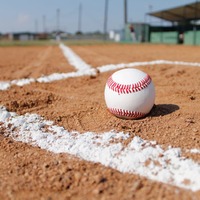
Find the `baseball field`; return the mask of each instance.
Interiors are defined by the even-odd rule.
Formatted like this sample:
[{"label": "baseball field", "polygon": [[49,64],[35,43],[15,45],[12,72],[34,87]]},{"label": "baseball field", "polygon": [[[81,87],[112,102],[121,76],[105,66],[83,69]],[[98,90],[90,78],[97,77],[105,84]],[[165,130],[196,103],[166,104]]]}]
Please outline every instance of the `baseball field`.
[{"label": "baseball field", "polygon": [[[175,199],[188,200],[192,199],[196,200],[200,199],[200,80],[200,47],[196,46],[137,44],[73,44],[60,43],[56,45],[46,45],[4,46],[0,47],[0,167],[0,199],[49,199],[99,199],[103,200],[160,199],[170,200]],[[155,87],[156,95],[155,104],[148,116],[135,120],[128,120],[117,118],[108,111],[105,103],[104,92],[107,79],[116,71],[125,68],[135,68],[141,70],[150,75]]]}]

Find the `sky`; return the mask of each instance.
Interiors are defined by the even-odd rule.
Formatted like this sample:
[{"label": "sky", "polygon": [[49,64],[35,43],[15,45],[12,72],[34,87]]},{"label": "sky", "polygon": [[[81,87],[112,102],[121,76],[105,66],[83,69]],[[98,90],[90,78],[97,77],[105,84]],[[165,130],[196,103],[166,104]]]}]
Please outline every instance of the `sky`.
[{"label": "sky", "polygon": [[[104,24],[105,0],[0,0],[0,32],[4,33],[26,31],[34,32],[51,31],[55,30],[57,26],[62,30],[71,33],[75,33],[78,29],[80,3],[82,5],[81,24],[81,31],[86,32],[103,31]],[[157,11],[183,5],[194,2],[196,0],[127,0],[128,8],[128,22],[148,22],[156,24],[161,21],[145,14],[151,11]],[[108,11],[107,30],[118,30],[123,28],[124,24],[124,0],[108,0]]]}]

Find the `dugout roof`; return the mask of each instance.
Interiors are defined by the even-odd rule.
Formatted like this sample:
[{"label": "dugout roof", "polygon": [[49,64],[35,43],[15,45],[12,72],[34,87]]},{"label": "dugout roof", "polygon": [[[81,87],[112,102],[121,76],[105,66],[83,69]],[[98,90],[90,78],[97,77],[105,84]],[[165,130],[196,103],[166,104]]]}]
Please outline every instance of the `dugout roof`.
[{"label": "dugout roof", "polygon": [[149,13],[149,15],[160,18],[164,20],[170,21],[173,22],[179,22],[195,20],[199,20],[200,18],[200,2],[197,2],[196,0],[196,2],[189,4],[178,7],[173,8],[159,11],[155,12]]}]

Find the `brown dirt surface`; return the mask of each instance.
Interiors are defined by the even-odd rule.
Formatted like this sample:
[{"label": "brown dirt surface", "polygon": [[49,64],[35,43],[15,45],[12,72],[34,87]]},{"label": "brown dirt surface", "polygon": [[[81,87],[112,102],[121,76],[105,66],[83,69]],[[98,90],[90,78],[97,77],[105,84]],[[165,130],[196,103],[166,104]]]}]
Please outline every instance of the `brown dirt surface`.
[{"label": "brown dirt surface", "polygon": [[199,51],[199,46],[184,46],[164,45],[156,44],[158,45],[142,44],[137,45],[123,44],[118,44],[110,45],[104,44],[106,45],[101,45],[95,46],[97,45],[83,46],[71,46],[72,49],[81,56],[81,58],[91,65],[95,67],[108,64],[114,64],[134,62],[148,61],[157,60],[166,60],[177,61],[196,62],[200,62]]},{"label": "brown dirt surface", "polygon": [[[104,90],[107,79],[114,71],[99,74],[95,77],[84,76],[84,77],[71,78],[50,83],[34,83],[21,87],[13,86],[8,90],[0,92],[0,105],[4,105],[9,110],[19,114],[36,113],[68,130],[75,130],[80,132],[91,131],[99,133],[112,130],[128,132],[132,138],[137,135],[146,140],[155,140],[159,144],[165,146],[179,147],[184,150],[195,148],[200,149],[200,92],[199,88],[200,82],[200,71],[199,67],[171,65],[158,65],[154,66],[142,66],[137,68],[149,74],[152,79],[156,89],[156,102],[151,112],[144,118],[136,120],[125,120],[117,118],[107,111],[104,99]],[[141,176],[125,173],[121,173],[116,170],[98,164],[87,162],[66,154],[56,154],[16,141],[4,136],[5,130],[1,129],[0,134],[0,183],[0,199],[92,199],[113,200],[118,199],[122,200],[137,199],[164,199],[168,200],[175,199],[200,199],[200,191],[194,192],[169,185],[149,180]],[[163,59],[196,62],[200,62],[199,47],[164,45],[114,45],[71,46],[73,50],[84,60],[93,66],[109,64],[127,63],[137,61],[146,61]],[[3,80],[7,78],[11,79],[26,76],[18,66],[22,65],[23,69],[30,63],[37,63],[39,53],[45,51],[55,52],[39,62],[36,74],[32,74],[32,68],[27,68],[28,77],[37,76],[41,73],[57,72],[74,70],[68,63],[56,47],[23,47],[23,52],[19,47],[6,48],[6,53],[0,49],[0,65],[2,69],[16,65],[15,75],[9,72],[0,77]],[[200,163],[200,155],[187,153],[185,156]],[[11,64],[7,63],[8,59],[6,56],[10,51],[12,55]],[[12,52],[21,52],[19,57]],[[27,55],[27,60],[21,59]]]},{"label": "brown dirt surface", "polygon": [[27,78],[37,78],[43,75],[48,75],[54,73],[66,73],[74,70],[74,68],[69,66],[66,59],[63,55],[58,46],[43,46],[27,47],[21,46],[23,47],[0,47],[0,72],[1,70],[0,79],[2,81],[7,81],[16,79]]}]

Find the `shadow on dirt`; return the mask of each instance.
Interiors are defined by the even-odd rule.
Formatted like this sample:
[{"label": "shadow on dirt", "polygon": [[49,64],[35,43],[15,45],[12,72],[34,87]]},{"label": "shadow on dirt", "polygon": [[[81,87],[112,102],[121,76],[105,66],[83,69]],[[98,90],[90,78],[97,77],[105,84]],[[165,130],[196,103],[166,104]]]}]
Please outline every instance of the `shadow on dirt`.
[{"label": "shadow on dirt", "polygon": [[162,116],[167,115],[176,111],[177,110],[179,110],[179,106],[178,106],[174,104],[157,104],[159,105],[154,105],[150,113],[149,112],[149,116],[154,117]]}]

